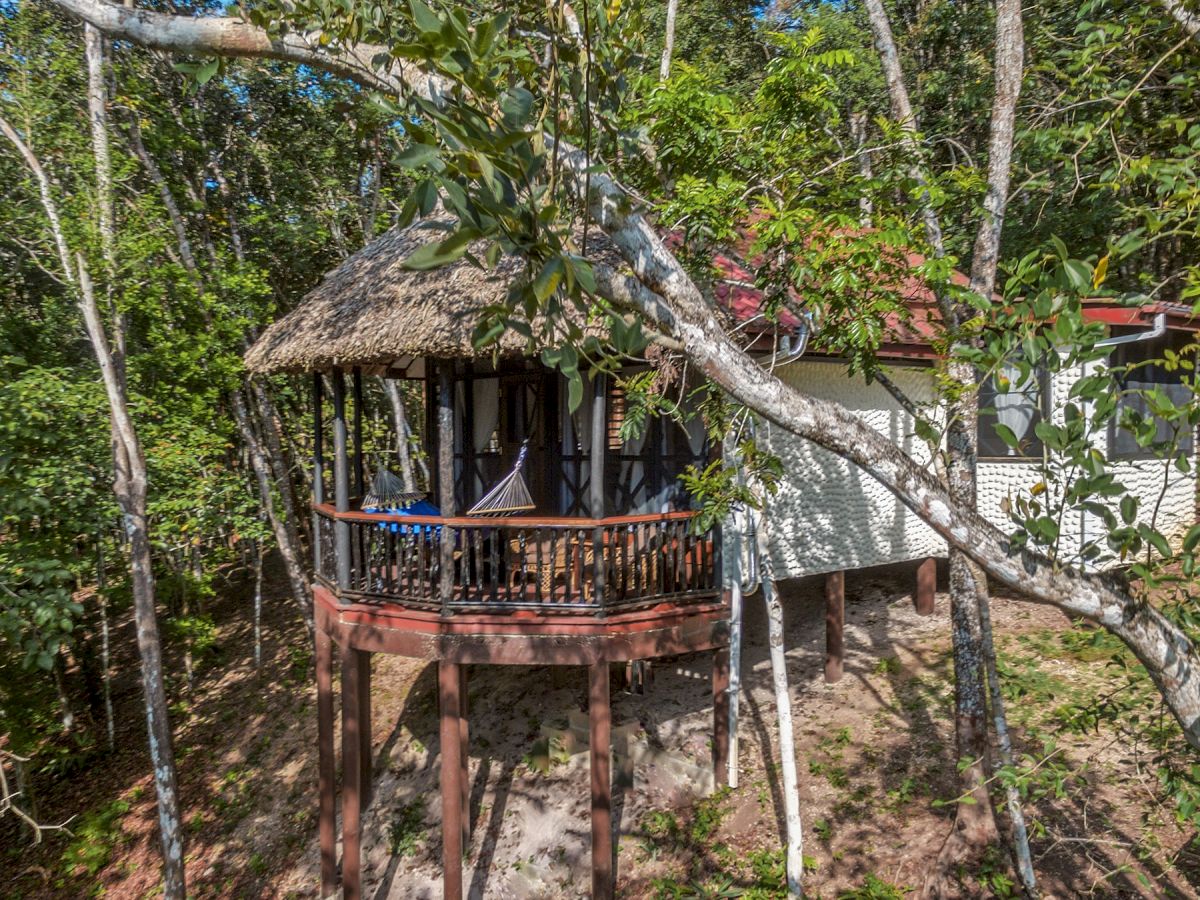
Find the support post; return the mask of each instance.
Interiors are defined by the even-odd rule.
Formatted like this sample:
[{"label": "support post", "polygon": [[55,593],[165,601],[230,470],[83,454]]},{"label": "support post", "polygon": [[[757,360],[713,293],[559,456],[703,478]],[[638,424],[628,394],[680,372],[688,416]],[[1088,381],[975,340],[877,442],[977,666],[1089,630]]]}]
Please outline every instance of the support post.
[{"label": "support post", "polygon": [[467,664],[459,664],[459,693],[460,715],[459,720],[460,742],[460,757],[463,848],[469,847],[471,827],[470,816],[469,744],[469,673]]},{"label": "support post", "polygon": [[361,369],[355,366],[352,375],[352,383],[354,408],[353,412],[354,448],[354,470],[356,494],[360,498],[366,495],[363,444],[363,383]]},{"label": "support post", "polygon": [[[313,375],[312,399],[313,405],[313,493],[312,497],[314,504],[322,504],[325,500],[324,471],[323,412],[322,408],[323,394],[322,375],[318,372]],[[322,570],[322,562],[321,519],[314,509],[312,516],[312,548],[314,572],[320,574]]]},{"label": "support post", "polygon": [[[443,518],[453,516],[455,500],[453,463],[454,441],[454,409],[449,363],[443,363],[438,365],[438,405],[437,416],[438,438],[438,461],[439,504]],[[453,589],[453,534],[449,528],[443,526],[441,530],[440,551],[440,581],[439,590],[442,616],[449,616]]]},{"label": "support post", "polygon": [[713,748],[714,781],[717,787],[728,785],[729,729],[730,720],[729,713],[730,650],[727,646],[714,650],[712,681],[714,725]]},{"label": "support post", "polygon": [[371,668],[371,653],[362,650],[356,652],[358,668],[358,679],[359,729],[361,763],[362,805],[364,809],[370,805],[373,795],[372,713],[371,696],[372,673]]},{"label": "support post", "polygon": [[331,898],[336,890],[336,819],[335,804],[336,798],[332,684],[333,664],[332,642],[328,634],[318,626],[315,636],[315,657],[317,693],[318,747],[319,838],[321,865],[321,898]]},{"label": "support post", "polygon": [[590,775],[591,793],[592,873],[592,900],[613,900],[613,856],[611,802],[611,723],[609,669],[607,660],[601,659],[590,664],[589,673]]},{"label": "support post", "polygon": [[916,582],[913,600],[915,611],[920,615],[924,616],[931,615],[935,609],[935,603],[937,572],[937,560],[933,557],[929,557],[920,562],[916,571]]},{"label": "support post", "polygon": [[360,730],[361,701],[360,680],[360,665],[357,651],[348,646],[341,647],[342,692],[342,749],[343,771],[342,807],[343,815],[343,900],[361,900],[361,851],[362,761]]},{"label": "support post", "polygon": [[844,587],[845,571],[829,572],[825,578],[825,608],[826,636],[825,681],[830,684],[839,681],[843,674],[843,665],[844,649],[843,643],[844,621]]},{"label": "support post", "polygon": [[[349,512],[349,474],[345,401],[345,381],[343,372],[337,371],[332,374],[334,409],[333,432],[335,507],[338,512]],[[350,531],[348,522],[338,519],[334,526],[337,587],[341,589],[350,588],[351,566]]]},{"label": "support post", "polygon": [[460,695],[460,677],[458,664],[441,659],[438,665],[441,761],[441,783],[443,831],[443,900],[462,900],[462,856],[463,852],[461,766]]}]

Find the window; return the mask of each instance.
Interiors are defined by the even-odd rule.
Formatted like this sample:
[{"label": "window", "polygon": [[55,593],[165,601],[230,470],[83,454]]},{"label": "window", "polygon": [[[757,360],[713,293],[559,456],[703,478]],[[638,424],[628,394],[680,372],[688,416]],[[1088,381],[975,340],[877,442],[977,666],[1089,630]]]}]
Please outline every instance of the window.
[{"label": "window", "polygon": [[[1044,416],[1045,372],[1037,370],[1023,383],[1018,383],[1021,374],[1015,365],[1005,364],[1001,370],[1001,376],[1007,383],[1007,390],[1000,390],[993,375],[988,376],[979,387],[978,456],[984,459],[1041,459],[1043,452],[1042,441],[1035,435],[1035,428]],[[1007,426],[1018,439],[1018,447],[1012,447],[1001,438],[997,425]]]},{"label": "window", "polygon": [[[1162,358],[1167,347],[1179,351],[1184,344],[1182,338],[1118,345],[1114,349],[1109,361],[1114,369],[1135,366],[1117,377],[1122,392],[1118,399],[1117,410],[1109,429],[1109,452],[1112,459],[1146,458],[1153,455],[1151,449],[1139,446],[1133,433],[1120,425],[1132,412],[1148,418],[1152,415],[1143,391],[1161,390],[1175,405],[1183,405],[1192,401],[1192,392],[1183,382],[1184,370],[1176,368],[1173,372],[1158,364],[1138,364]],[[1173,425],[1159,419],[1154,441],[1168,442],[1174,439]],[[1185,454],[1191,454],[1194,446],[1194,435],[1189,431],[1179,435],[1176,450]]]}]

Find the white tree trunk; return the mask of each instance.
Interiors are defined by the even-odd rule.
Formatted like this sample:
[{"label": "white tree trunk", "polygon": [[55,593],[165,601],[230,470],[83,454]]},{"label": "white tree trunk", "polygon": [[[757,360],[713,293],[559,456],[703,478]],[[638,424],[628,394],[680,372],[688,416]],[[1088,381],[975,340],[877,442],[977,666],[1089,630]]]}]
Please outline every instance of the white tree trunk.
[{"label": "white tree trunk", "polygon": [[253,544],[255,580],[254,597],[254,658],[256,671],[260,671],[262,658],[262,636],[261,621],[263,590],[263,556],[261,542],[256,539]]},{"label": "white tree trunk", "polygon": [[669,78],[673,52],[678,4],[678,0],[667,0],[664,45],[660,63],[660,81],[665,81]]},{"label": "white tree trunk", "polygon": [[803,866],[803,842],[791,701],[788,685],[784,639],[783,607],[776,589],[768,547],[769,540],[765,508],[764,517],[758,532],[763,597],[768,621],[768,640],[779,732],[780,766],[786,826],[786,844],[785,851],[787,883],[789,895],[802,896]]},{"label": "white tree trunk", "polygon": [[382,382],[389,399],[393,414],[393,423],[397,446],[397,454],[404,491],[412,492],[416,490],[409,443],[409,428],[402,396],[399,388],[394,379],[382,378]]}]

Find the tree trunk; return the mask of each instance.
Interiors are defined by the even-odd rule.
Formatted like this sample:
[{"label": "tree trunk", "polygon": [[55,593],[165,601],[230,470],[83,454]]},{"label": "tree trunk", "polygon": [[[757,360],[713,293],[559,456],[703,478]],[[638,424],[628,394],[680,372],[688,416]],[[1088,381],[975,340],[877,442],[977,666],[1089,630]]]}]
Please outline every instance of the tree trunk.
[{"label": "tree trunk", "polygon": [[412,492],[416,490],[409,443],[409,428],[402,396],[399,387],[393,379],[385,378],[382,381],[392,407],[394,428],[397,444],[397,453],[401,477],[405,491]]},{"label": "tree trunk", "polygon": [[288,532],[287,524],[276,508],[274,493],[272,489],[270,468],[251,420],[241,390],[234,390],[230,395],[232,409],[255,474],[262,506],[268,517],[279,549],[284,561],[293,598],[300,609],[310,632],[314,626],[311,594],[305,571]]},{"label": "tree trunk", "polygon": [[798,782],[791,703],[787,677],[784,638],[783,607],[776,589],[769,549],[769,535],[766,506],[764,502],[762,521],[758,530],[761,581],[768,622],[768,639],[779,731],[780,761],[786,827],[785,846],[786,872],[788,893],[797,897],[802,895],[803,867],[803,836],[799,805]]},{"label": "tree trunk", "polygon": [[100,663],[102,675],[103,695],[107,740],[109,751],[115,751],[115,725],[111,691],[110,636],[110,626],[106,567],[103,549],[103,531],[97,530],[97,558],[96,562],[97,594],[100,611],[101,629],[101,646]]},{"label": "tree trunk", "polygon": [[669,78],[674,45],[678,0],[668,0],[667,5],[665,29],[664,46],[660,63],[660,81],[665,81]]},{"label": "tree trunk", "polygon": [[263,587],[263,558],[261,542],[256,539],[253,543],[254,569],[255,575],[254,602],[254,659],[256,671],[261,671],[262,651],[262,639],[261,622]]},{"label": "tree trunk", "polygon": [[120,440],[114,444],[114,492],[122,513],[124,530],[130,545],[135,623],[140,656],[150,752],[156,788],[163,858],[163,896],[169,900],[185,898],[184,851],[167,701],[165,691],[146,509],[146,470],[141,448],[122,387],[118,379],[85,264],[79,256],[79,285],[82,310],[89,339],[97,356],[108,399],[114,432]]}]

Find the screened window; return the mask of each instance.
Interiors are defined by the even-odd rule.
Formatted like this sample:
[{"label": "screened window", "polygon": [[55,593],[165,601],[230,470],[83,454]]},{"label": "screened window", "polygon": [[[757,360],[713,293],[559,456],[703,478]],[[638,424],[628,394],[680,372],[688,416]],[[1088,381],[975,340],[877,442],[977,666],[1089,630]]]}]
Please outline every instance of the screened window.
[{"label": "screened window", "polygon": [[[1133,343],[1115,346],[1110,362],[1114,368],[1135,367],[1117,378],[1121,391],[1117,412],[1110,426],[1109,439],[1110,457],[1116,459],[1144,458],[1153,455],[1151,449],[1139,446],[1133,432],[1120,426],[1132,412],[1148,419],[1152,416],[1144,391],[1159,389],[1176,405],[1183,405],[1191,401],[1192,393],[1183,383],[1184,371],[1178,368],[1170,372],[1162,365],[1146,362],[1162,358],[1164,349],[1170,345],[1165,340],[1149,342]],[[1177,450],[1189,455],[1194,449],[1194,435],[1188,430],[1174,439],[1174,426],[1159,418],[1154,439],[1156,443],[1177,440]],[[1182,347],[1182,339],[1174,339],[1175,349]]]},{"label": "screened window", "polygon": [[[1044,416],[1046,376],[1042,370],[1036,370],[1022,384],[1018,367],[1006,363],[1000,373],[1000,378],[989,376],[982,382],[979,393],[978,452],[980,459],[1041,459],[1043,452],[1043,446],[1034,429]],[[1018,446],[1014,448],[1001,437],[1002,430],[997,425],[1007,426],[1017,438]],[[1001,388],[1006,384],[1007,390]]]}]

